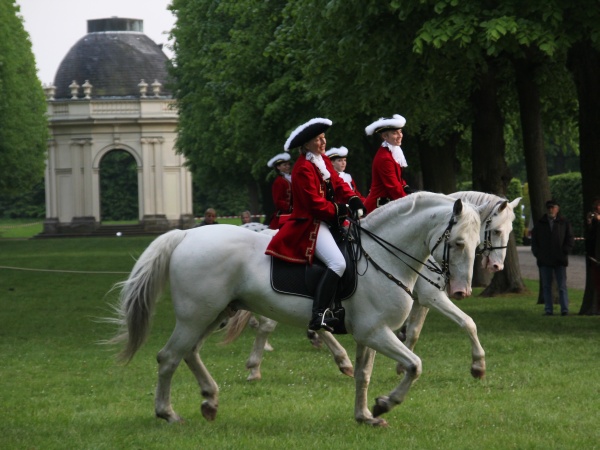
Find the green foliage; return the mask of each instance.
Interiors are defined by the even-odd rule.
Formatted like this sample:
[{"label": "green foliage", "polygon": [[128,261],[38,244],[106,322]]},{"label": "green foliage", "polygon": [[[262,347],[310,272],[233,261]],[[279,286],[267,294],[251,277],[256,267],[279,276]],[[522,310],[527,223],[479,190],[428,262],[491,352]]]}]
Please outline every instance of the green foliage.
[{"label": "green foliage", "polygon": [[11,195],[0,196],[0,217],[7,218],[18,218],[41,219],[45,218],[45,183],[43,181],[39,182],[30,189]]},{"label": "green foliage", "polygon": [[47,135],[46,104],[43,90],[37,75],[29,37],[23,26],[22,19],[18,16],[19,8],[14,0],[0,0],[0,74],[0,195],[10,195],[32,188],[43,177]]},{"label": "green foliage", "polygon": [[[334,124],[327,136],[330,146],[345,145],[352,151],[348,169],[357,180],[369,180],[373,149],[379,142],[364,136],[364,127],[374,119],[400,112],[407,118],[403,148],[415,173],[419,167],[419,141],[439,145],[450,141],[451,136],[460,136],[457,152],[462,170],[455,176],[460,182],[470,178],[470,128],[474,120],[471,95],[478,87],[478,76],[492,70],[500,83],[498,95],[507,124],[508,162],[515,176],[525,181],[519,108],[514,89],[513,62],[524,58],[537,64],[542,98],[543,120],[550,174],[572,170],[577,154],[577,105],[571,77],[566,68],[566,52],[576,36],[591,33],[593,20],[583,16],[578,7],[585,4],[597,13],[590,2],[578,2],[578,6],[562,3],[510,0],[493,5],[474,1],[441,0],[418,0],[379,2],[332,0],[324,4],[310,0],[257,2],[246,0],[174,0],[171,8],[179,18],[174,35],[176,58],[171,71],[176,81],[176,94],[180,110],[179,150],[187,156],[195,175],[195,182],[208,204],[217,201],[211,195],[226,185],[238,188],[241,196],[252,181],[264,187],[267,171],[264,162],[280,150],[290,130],[307,119],[319,116],[331,118]],[[489,148],[477,148],[475,152],[488,152]],[[581,21],[585,31],[575,30]]]},{"label": "green foliage", "polygon": [[101,217],[102,221],[111,220],[125,220],[138,219],[138,171],[137,164],[132,155],[125,151],[111,151],[102,158],[100,169]]},{"label": "green foliage", "polygon": [[[353,421],[354,380],[340,375],[327,351],[311,348],[302,330],[280,324],[270,339],[275,351],[264,356],[261,382],[248,383],[245,365],[255,333],[247,329],[237,341],[226,347],[220,346],[220,332],[206,339],[200,355],[221,390],[217,420],[208,424],[200,415],[201,394],[185,363],[179,366],[172,383],[172,402],[187,422],[173,425],[154,418],[153,400],[156,382],[156,355],[174,328],[173,308],[168,292],[158,304],[149,339],[129,365],[120,367],[113,359],[114,349],[97,343],[114,335],[114,326],[96,320],[112,313],[107,304],[115,299],[116,293],[106,294],[115,282],[122,281],[151,238],[92,238],[53,240],[0,241],[0,266],[59,270],[55,273],[0,269],[0,308],[2,312],[0,386],[3,415],[0,429],[4,449],[120,448],[247,449],[382,448],[424,449],[445,448],[501,450],[505,449],[594,448],[598,443],[597,420],[600,399],[589,390],[600,383],[598,368],[600,330],[597,318],[582,316],[544,318],[537,303],[537,283],[527,282],[530,293],[485,299],[474,296],[461,302],[460,307],[476,321],[487,359],[487,377],[476,381],[469,376],[469,341],[457,325],[440,314],[431,313],[416,350],[423,363],[423,373],[404,402],[385,416],[391,426],[385,430],[362,426]],[[386,395],[400,382],[393,361],[378,353],[369,387],[369,408],[377,396]],[[355,353],[352,336],[337,337],[353,359]],[[68,273],[59,271],[116,271],[124,274]],[[577,303],[583,291],[570,289],[571,302]]]}]

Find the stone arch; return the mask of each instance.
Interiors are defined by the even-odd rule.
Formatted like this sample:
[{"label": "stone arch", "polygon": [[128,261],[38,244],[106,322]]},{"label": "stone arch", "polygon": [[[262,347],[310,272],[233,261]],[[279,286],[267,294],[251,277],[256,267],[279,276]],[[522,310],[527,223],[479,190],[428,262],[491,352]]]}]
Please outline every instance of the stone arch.
[{"label": "stone arch", "polygon": [[135,220],[139,222],[141,218],[140,213],[141,201],[140,197],[142,192],[140,184],[141,180],[141,168],[139,163],[132,152],[117,146],[108,151],[99,153],[98,167],[99,199],[99,219],[102,224],[109,220]]}]

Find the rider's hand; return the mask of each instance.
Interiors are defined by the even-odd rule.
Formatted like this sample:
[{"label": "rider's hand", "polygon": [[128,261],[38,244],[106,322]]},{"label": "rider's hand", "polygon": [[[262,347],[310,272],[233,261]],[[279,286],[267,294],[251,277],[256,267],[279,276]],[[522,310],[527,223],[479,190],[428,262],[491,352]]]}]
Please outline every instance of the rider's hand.
[{"label": "rider's hand", "polygon": [[363,216],[366,209],[363,203],[358,196],[356,196],[349,199],[349,209],[351,210],[353,218],[359,218]]}]

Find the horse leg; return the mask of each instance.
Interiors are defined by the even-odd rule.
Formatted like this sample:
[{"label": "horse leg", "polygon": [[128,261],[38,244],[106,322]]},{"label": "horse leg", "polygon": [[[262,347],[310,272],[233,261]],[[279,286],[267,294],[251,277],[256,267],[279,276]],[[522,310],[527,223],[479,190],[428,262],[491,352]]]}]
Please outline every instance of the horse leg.
[{"label": "horse leg", "polygon": [[333,357],[335,362],[342,374],[352,377],[354,376],[354,370],[351,362],[345,349],[335,338],[333,334],[324,330],[319,330],[317,333],[330,351]]},{"label": "horse leg", "polygon": [[[262,316],[258,316],[258,320],[255,316],[251,316],[248,322],[248,326],[251,328],[258,329],[260,325],[259,320],[272,320]],[[264,350],[267,351],[274,351],[274,349],[268,341],[265,342]]]},{"label": "horse leg", "polygon": [[322,341],[317,331],[311,330],[307,330],[307,336],[314,348],[320,349],[322,345]]},{"label": "horse leg", "polygon": [[[405,322],[405,336],[404,343],[412,352],[418,340],[427,315],[430,309],[424,306],[422,306],[415,298],[409,315]],[[397,373],[402,374],[403,369],[400,363],[397,366]]]},{"label": "horse leg", "polygon": [[260,370],[260,366],[263,358],[263,354],[268,337],[274,330],[277,325],[277,322],[263,316],[259,316],[257,331],[256,335],[250,355],[246,363],[246,368],[251,371],[247,378],[248,381],[260,380],[262,376]]},{"label": "horse leg", "polygon": [[[388,412],[396,406],[403,402],[411,386],[419,377],[422,371],[422,364],[420,358],[405,346],[397,337],[391,329],[382,327],[369,334],[365,339],[361,339],[363,345],[366,345],[401,364],[403,368],[404,376],[396,388],[387,396],[378,397],[373,408],[373,416],[376,418],[381,415]],[[356,334],[354,338],[359,338]]]},{"label": "horse leg", "polygon": [[385,419],[374,417],[367,405],[368,399],[368,388],[370,381],[375,356],[376,352],[370,348],[357,342],[356,349],[355,391],[355,420],[360,423],[364,423],[376,426],[386,427],[388,424]]},{"label": "horse leg", "polygon": [[478,338],[476,325],[472,318],[459,309],[443,292],[439,294],[435,301],[429,302],[429,306],[433,307],[444,315],[452,320],[465,330],[471,340],[472,350],[472,354],[471,375],[475,378],[484,378],[486,370],[485,356],[485,352],[480,343]]},{"label": "horse leg", "polygon": [[164,419],[170,423],[175,422],[181,422],[182,418],[173,410],[171,403],[171,384],[173,375],[185,354],[189,361],[189,349],[193,349],[194,353],[200,341],[201,333],[198,326],[187,326],[178,321],[172,334],[167,343],[159,352],[157,356],[158,368],[158,380],[155,399],[155,411],[156,417]]},{"label": "horse leg", "polygon": [[218,386],[210,374],[201,360],[197,351],[194,349],[185,356],[184,359],[188,367],[195,376],[200,388],[201,394],[205,399],[201,405],[201,412],[204,418],[209,421],[215,420],[218,408]]}]

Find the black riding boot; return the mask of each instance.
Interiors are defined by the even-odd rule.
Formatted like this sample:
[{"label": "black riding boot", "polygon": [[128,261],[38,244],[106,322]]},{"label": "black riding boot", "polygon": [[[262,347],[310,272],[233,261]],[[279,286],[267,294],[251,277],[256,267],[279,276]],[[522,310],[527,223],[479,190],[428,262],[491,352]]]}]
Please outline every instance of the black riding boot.
[{"label": "black riding boot", "polygon": [[322,328],[328,331],[333,332],[332,326],[338,322],[338,319],[334,317],[329,308],[333,301],[338,285],[340,278],[337,274],[330,269],[327,269],[318,284],[313,303],[312,313],[312,317],[309,323],[308,328],[315,331]]}]

